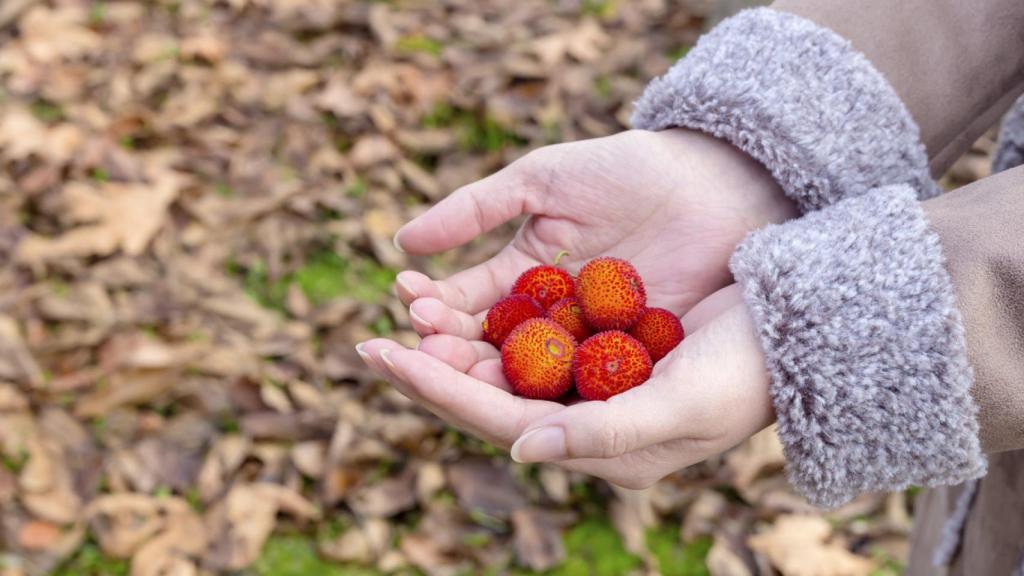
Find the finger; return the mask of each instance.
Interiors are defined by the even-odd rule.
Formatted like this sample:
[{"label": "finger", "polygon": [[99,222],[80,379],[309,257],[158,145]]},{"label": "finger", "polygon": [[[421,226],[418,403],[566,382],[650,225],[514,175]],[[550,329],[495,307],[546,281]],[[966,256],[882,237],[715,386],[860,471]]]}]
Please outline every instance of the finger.
[{"label": "finger", "polygon": [[553,402],[530,400],[514,396],[503,390],[462,373],[440,360],[420,351],[407,350],[385,340],[372,340],[363,344],[363,351],[387,366],[389,373],[428,409],[457,427],[462,428],[494,444],[507,447],[530,423],[558,410],[563,406]]},{"label": "finger", "polygon": [[419,298],[410,305],[409,312],[413,327],[422,336],[427,336],[433,334],[442,334],[454,336],[462,339],[479,341],[482,337],[482,324],[473,316],[450,307],[440,300],[433,298]]},{"label": "finger", "polygon": [[570,406],[534,424],[512,446],[512,458],[519,462],[540,462],[587,458],[614,458],[679,436],[681,419],[685,418],[684,410],[677,404],[678,396],[670,390],[676,387],[665,378],[656,378],[605,401],[584,402]]},{"label": "finger", "polygon": [[487,309],[509,292],[516,278],[525,270],[541,263],[511,245],[502,249],[497,255],[483,263],[460,272],[445,280],[433,280],[424,274],[414,271],[403,271],[396,277],[396,291],[404,304],[408,305],[420,298],[434,298],[440,300],[452,308],[470,314],[476,314]]},{"label": "finger", "polygon": [[480,341],[472,341],[446,334],[437,334],[425,337],[418,346],[419,350],[442,361],[460,372],[466,373],[477,364],[483,361],[498,358],[500,354],[494,347],[487,343]]},{"label": "finger", "polygon": [[403,226],[395,235],[395,244],[401,249],[413,254],[432,254],[459,246],[528,211],[533,183],[536,179],[530,177],[526,169],[530,162],[517,161],[499,172],[458,189],[426,212]]},{"label": "finger", "polygon": [[502,369],[501,360],[497,358],[482,361],[471,368],[467,374],[472,377],[511,393],[513,389],[511,385],[506,378]]},{"label": "finger", "polygon": [[720,315],[726,310],[742,302],[742,288],[737,284],[732,284],[716,291],[702,300],[687,312],[681,320],[685,334],[689,336],[706,324]]},{"label": "finger", "polygon": [[763,355],[754,326],[746,307],[741,304],[728,309],[675,349],[656,367],[653,377],[645,383],[603,402],[587,402],[567,407],[562,411],[536,423],[513,445],[512,458],[523,462],[550,461],[571,458],[610,458],[672,440],[714,441],[725,447],[733,444],[766,426],[774,419]]}]

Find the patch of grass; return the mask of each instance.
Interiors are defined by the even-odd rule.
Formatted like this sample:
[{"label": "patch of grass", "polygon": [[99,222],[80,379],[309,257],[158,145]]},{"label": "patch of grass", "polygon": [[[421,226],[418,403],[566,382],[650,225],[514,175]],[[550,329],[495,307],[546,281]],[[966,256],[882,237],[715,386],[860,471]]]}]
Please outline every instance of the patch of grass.
[{"label": "patch of grass", "polygon": [[473,152],[490,152],[500,150],[510,145],[522,146],[526,143],[524,139],[502,125],[496,120],[488,116],[462,109],[455,109],[446,104],[439,104],[421,120],[423,127],[432,129],[445,128],[455,129],[458,133],[460,146],[466,151]]},{"label": "patch of grass", "polygon": [[275,535],[270,538],[265,545],[260,556],[248,572],[253,576],[377,576],[381,573],[372,569],[358,566],[334,564],[319,557],[315,548],[314,541],[307,536],[297,535]]},{"label": "patch of grass", "polygon": [[106,19],[106,6],[104,2],[98,2],[92,6],[89,13],[89,21],[91,25],[97,26],[103,24]]},{"label": "patch of grass", "polygon": [[214,190],[217,195],[223,198],[230,198],[235,195],[234,190],[227,184],[222,182],[218,183],[214,186]]},{"label": "patch of grass", "polygon": [[359,199],[364,197],[368,190],[366,182],[361,179],[357,179],[352,184],[347,187],[345,191],[346,195],[352,198]]},{"label": "patch of grass", "polygon": [[381,315],[369,326],[370,330],[378,337],[385,337],[389,335],[394,331],[395,326],[391,318],[386,315]]},{"label": "patch of grass", "polygon": [[59,105],[43,100],[36,100],[31,106],[31,113],[38,119],[47,123],[52,123],[60,121],[66,117],[64,111]]},{"label": "patch of grass", "polygon": [[87,542],[80,547],[77,552],[54,572],[54,576],[128,576],[130,566],[127,560],[110,558],[104,555],[98,546],[92,542]]},{"label": "patch of grass", "polygon": [[688,53],[692,47],[691,45],[683,45],[669,51],[667,55],[671,60],[675,61],[685,57]]},{"label": "patch of grass", "polygon": [[443,44],[436,40],[419,34],[404,37],[398,40],[395,45],[397,51],[404,54],[423,53],[435,56],[439,56],[443,49]]},{"label": "patch of grass", "polygon": [[709,574],[705,560],[713,542],[710,537],[702,537],[685,544],[680,541],[679,526],[673,526],[647,532],[647,547],[657,559],[660,573],[664,576],[705,576]]},{"label": "patch of grass", "polygon": [[626,550],[620,536],[606,519],[586,519],[574,527],[565,535],[566,563],[548,572],[552,576],[619,576],[640,568],[641,560]]},{"label": "patch of grass", "polygon": [[290,285],[296,284],[315,306],[337,297],[349,296],[367,303],[378,303],[388,293],[398,271],[369,260],[350,261],[332,251],[323,250],[311,253],[303,266],[277,280],[270,279],[264,264],[258,263],[248,268],[230,260],[227,265],[229,273],[241,279],[244,289],[248,295],[265,307],[283,312],[285,298]]},{"label": "patch of grass", "polygon": [[24,449],[20,449],[18,453],[13,455],[5,454],[0,455],[0,464],[6,469],[13,474],[19,474],[28,462],[30,459],[30,454]]},{"label": "patch of grass", "polygon": [[902,562],[887,552],[878,548],[872,549],[872,555],[878,564],[878,566],[870,572],[870,576],[897,576],[905,573],[906,568]]},{"label": "patch of grass", "polygon": [[600,19],[605,19],[613,17],[616,13],[617,7],[615,0],[583,0],[581,7],[581,13],[585,15],[590,15]]},{"label": "patch of grass", "polygon": [[95,182],[100,183],[104,183],[109,182],[111,178],[109,172],[105,168],[97,167],[91,170],[90,176]]}]

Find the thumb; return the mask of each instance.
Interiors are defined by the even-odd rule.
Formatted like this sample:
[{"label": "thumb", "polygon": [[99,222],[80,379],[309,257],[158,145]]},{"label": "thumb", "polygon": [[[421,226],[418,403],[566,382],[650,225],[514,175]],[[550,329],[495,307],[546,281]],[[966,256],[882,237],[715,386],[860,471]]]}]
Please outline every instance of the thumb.
[{"label": "thumb", "polygon": [[535,183],[541,181],[535,173],[539,166],[539,162],[529,159],[537,154],[531,153],[500,171],[483,179],[460,188],[418,217],[409,222],[396,233],[394,241],[398,249],[415,254],[430,254],[450,249],[464,244],[506,222],[529,211],[537,189]]},{"label": "thumb", "polygon": [[524,431],[511,448],[511,457],[518,462],[540,462],[584,458],[612,458],[678,437],[687,416],[677,401],[680,382],[670,382],[666,376],[660,376],[605,401],[590,401],[569,406],[537,422]]}]

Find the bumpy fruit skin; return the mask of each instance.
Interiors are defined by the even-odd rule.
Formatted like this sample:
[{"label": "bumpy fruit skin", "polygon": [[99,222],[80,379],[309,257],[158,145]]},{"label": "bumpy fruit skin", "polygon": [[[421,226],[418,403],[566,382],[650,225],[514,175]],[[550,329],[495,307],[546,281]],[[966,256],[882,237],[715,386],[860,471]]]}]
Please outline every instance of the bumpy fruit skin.
[{"label": "bumpy fruit skin", "polygon": [[517,279],[512,288],[511,293],[528,295],[538,302],[545,310],[558,301],[564,298],[573,296],[575,292],[575,284],[572,276],[565,270],[555,266],[544,265],[531,268],[526,271]]},{"label": "bumpy fruit skin", "polygon": [[550,319],[537,318],[525,321],[510,334],[501,348],[502,370],[516,393],[527,398],[553,400],[566,394],[573,387],[572,365],[576,342],[570,333]]},{"label": "bumpy fruit skin", "polygon": [[641,316],[636,325],[628,333],[642,343],[649,353],[653,362],[657,362],[675,348],[685,337],[684,329],[679,319],[670,311],[660,308],[647,308]]},{"label": "bumpy fruit skin", "polygon": [[488,312],[482,324],[484,340],[497,347],[501,347],[503,342],[515,328],[528,319],[543,317],[544,311],[538,303],[528,296],[521,295],[510,295],[497,302]]},{"label": "bumpy fruit skin", "polygon": [[597,333],[578,346],[573,361],[573,372],[577,390],[582,398],[589,400],[604,400],[645,382],[651,375],[653,363],[647,351],[639,341],[622,331],[615,330]]},{"label": "bumpy fruit skin", "polygon": [[567,330],[574,337],[577,342],[582,342],[588,338],[593,334],[592,330],[583,317],[582,311],[575,297],[564,298],[553,304],[546,312],[546,317],[554,321]]},{"label": "bumpy fruit skin", "polygon": [[597,330],[627,330],[635,324],[646,307],[646,293],[642,280],[634,267],[624,260],[608,257],[602,257],[590,261],[580,270],[576,285],[576,294],[585,318],[590,325]]}]

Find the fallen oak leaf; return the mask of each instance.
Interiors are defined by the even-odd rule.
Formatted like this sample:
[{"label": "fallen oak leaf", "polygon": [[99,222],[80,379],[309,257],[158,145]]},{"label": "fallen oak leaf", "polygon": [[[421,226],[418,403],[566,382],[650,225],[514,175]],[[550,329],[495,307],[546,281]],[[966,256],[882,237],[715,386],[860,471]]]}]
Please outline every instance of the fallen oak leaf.
[{"label": "fallen oak leaf", "polygon": [[142,253],[152,238],[163,225],[169,206],[177,197],[182,181],[171,172],[165,172],[163,176],[151,184],[108,182],[98,184],[73,183],[64,187],[63,200],[73,221],[87,223],[54,238],[30,233],[16,248],[15,259],[24,263],[40,263],[67,257],[106,256],[119,249],[129,256],[136,256]]},{"label": "fallen oak leaf", "polygon": [[828,541],[833,530],[827,520],[818,516],[800,515],[784,515],[778,517],[774,525],[767,531],[750,537],[747,542],[752,550],[765,554],[784,576],[865,576],[875,568],[875,563],[870,559],[856,555],[837,543]]}]

